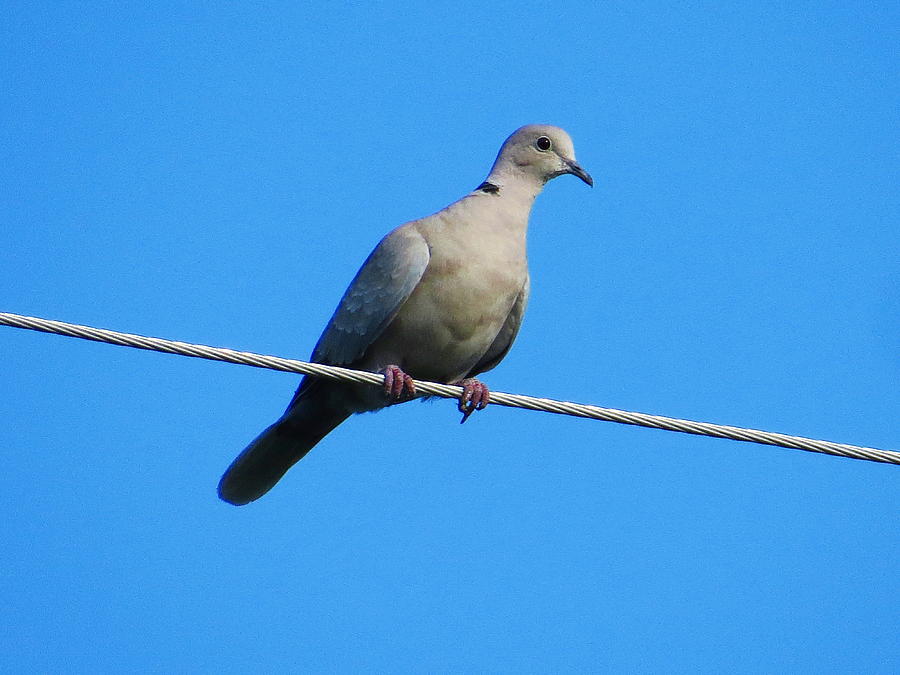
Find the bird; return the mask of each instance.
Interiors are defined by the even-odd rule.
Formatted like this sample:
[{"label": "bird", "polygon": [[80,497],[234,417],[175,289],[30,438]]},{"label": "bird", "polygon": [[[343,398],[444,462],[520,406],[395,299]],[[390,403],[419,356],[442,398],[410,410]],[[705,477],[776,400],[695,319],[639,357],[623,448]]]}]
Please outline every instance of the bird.
[{"label": "bird", "polygon": [[572,141],[566,130],[550,125],[535,124],[520,127],[505,140],[486,179],[473,191],[433,215],[405,223],[388,233],[368,256],[347,289],[314,348],[310,361],[380,373],[384,377],[382,387],[304,376],[282,417],[257,436],[237,457],[222,476],[217,489],[221,500],[243,506],[262,497],[311,449],[352,414],[376,410],[416,398],[413,378],[462,386],[458,407],[464,421],[476,410],[482,410],[490,401],[490,389],[475,376],[492,369],[505,357],[517,335],[528,300],[530,284],[526,253],[526,236],[532,204],[549,180],[570,173],[593,187],[593,179],[576,160]]}]

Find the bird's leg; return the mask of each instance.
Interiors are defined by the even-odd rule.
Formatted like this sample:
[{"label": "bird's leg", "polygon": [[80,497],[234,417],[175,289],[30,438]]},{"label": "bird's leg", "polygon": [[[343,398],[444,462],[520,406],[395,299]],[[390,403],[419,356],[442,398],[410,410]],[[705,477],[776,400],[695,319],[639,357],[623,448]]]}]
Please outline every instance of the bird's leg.
[{"label": "bird's leg", "polygon": [[458,409],[463,415],[460,424],[464,423],[475,410],[482,410],[489,404],[490,394],[488,387],[480,381],[474,378],[466,378],[456,384],[463,387],[463,391],[460,397],[458,405]]},{"label": "bird's leg", "polygon": [[388,365],[379,371],[384,377],[383,390],[386,397],[393,403],[405,401],[409,400],[415,397],[415,386],[412,378],[396,365]]}]

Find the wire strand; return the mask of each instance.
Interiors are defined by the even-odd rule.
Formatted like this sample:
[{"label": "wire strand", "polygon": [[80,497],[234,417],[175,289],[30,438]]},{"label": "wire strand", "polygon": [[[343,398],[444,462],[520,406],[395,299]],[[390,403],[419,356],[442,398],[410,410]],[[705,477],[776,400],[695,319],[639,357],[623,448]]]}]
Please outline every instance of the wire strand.
[{"label": "wire strand", "polygon": [[[685,433],[737,440],[852,458],[900,465],[900,452],[858,446],[739,427],[708,423],[515,394],[490,392],[491,404],[574,416]],[[381,374],[241,351],[143,336],[40,318],[0,312],[0,325],[20,328],[142,349],[347,381],[379,385],[384,382]],[[448,398],[459,398],[462,387],[415,380],[417,393]]]}]

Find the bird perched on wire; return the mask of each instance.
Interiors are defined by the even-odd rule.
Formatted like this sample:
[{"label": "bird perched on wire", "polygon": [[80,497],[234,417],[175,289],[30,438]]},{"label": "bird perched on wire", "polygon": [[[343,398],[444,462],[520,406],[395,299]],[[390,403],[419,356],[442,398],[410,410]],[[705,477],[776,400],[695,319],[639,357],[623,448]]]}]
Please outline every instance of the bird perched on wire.
[{"label": "bird perched on wire", "polygon": [[466,196],[433,215],[403,224],[385,236],[366,260],[348,288],[315,347],[310,361],[382,373],[385,379],[381,388],[305,376],[282,417],[256,437],[229,467],[219,482],[219,497],[240,506],[260,498],[278,482],[287,470],[351,414],[375,410],[416,397],[413,378],[463,386],[459,406],[464,422],[473,411],[483,409],[489,401],[489,389],[474,376],[494,368],[508,352],[518,332],[529,294],[526,242],[528,220],[534,199],[550,179],[570,173],[592,186],[592,177],[576,162],[572,141],[566,131],[550,125],[528,125],[517,130],[504,142],[486,180]]}]

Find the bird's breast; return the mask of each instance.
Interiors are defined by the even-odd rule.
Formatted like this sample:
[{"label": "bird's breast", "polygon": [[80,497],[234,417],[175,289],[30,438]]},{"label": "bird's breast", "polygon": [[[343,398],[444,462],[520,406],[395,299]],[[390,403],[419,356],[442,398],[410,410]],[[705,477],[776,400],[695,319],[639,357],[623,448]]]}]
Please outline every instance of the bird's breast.
[{"label": "bird's breast", "polygon": [[528,271],[523,237],[494,237],[461,229],[449,235],[445,232],[439,240],[440,245],[431,247],[429,265],[420,282],[368,355],[376,359],[376,368],[394,362],[415,378],[452,382],[463,378],[484,355],[502,328],[523,286]]}]

